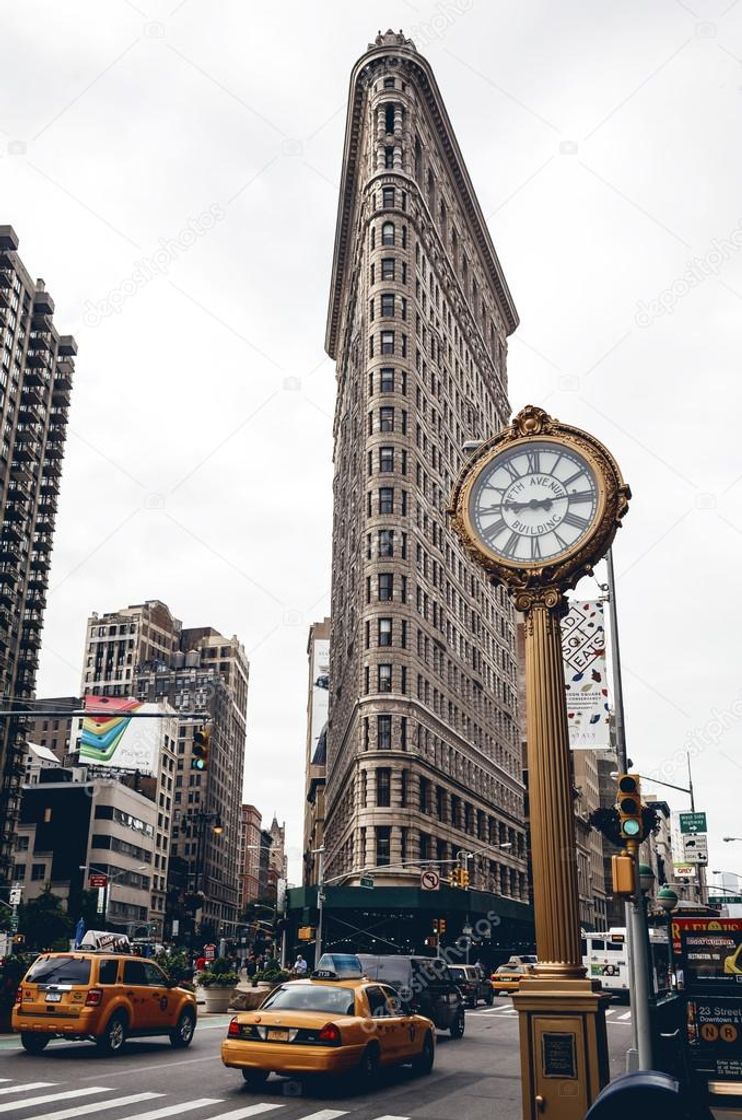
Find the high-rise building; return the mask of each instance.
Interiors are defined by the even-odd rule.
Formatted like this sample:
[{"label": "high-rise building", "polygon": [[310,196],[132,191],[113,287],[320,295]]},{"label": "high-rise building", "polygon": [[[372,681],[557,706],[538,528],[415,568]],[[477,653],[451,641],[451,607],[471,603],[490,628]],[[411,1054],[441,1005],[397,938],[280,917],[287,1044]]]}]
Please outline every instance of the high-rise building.
[{"label": "high-rise building", "polygon": [[358,883],[361,870],[372,869],[379,884],[411,885],[418,878],[421,860],[437,863],[445,875],[457,858],[467,858],[471,887],[523,904],[528,900],[522,775],[517,710],[514,614],[505,591],[493,587],[448,526],[447,506],[453,483],[465,460],[465,442],[489,437],[508,422],[506,341],[519,319],[430,64],[400,32],[380,34],[355,66],[351,79],[325,349],[337,364],[337,400],[334,430],[334,518],[324,875]]},{"label": "high-rise building", "polygon": [[329,659],[330,619],[326,618],[321,622],[313,623],[310,628],[307,651],[308,663],[307,737],[305,759],[304,847],[303,862],[303,881],[306,886],[317,882],[318,866],[318,853],[323,841],[326,770],[327,725],[329,698]]},{"label": "high-rise building", "polygon": [[262,815],[255,806],[244,803],[241,807],[240,872],[240,910],[244,910],[248,903],[256,901],[260,896],[260,863],[262,820]]},{"label": "high-rise building", "polygon": [[[0,226],[0,416],[3,432],[0,438],[0,501],[2,505],[2,532],[0,536],[0,684],[6,704],[30,700],[34,693],[65,441],[76,343],[71,336],[59,334],[53,322],[54,302],[41,279],[33,281],[17,254],[19,239],[10,225]],[[22,718],[3,719],[0,728],[0,880],[6,880],[10,870],[14,832],[19,810],[20,786],[24,771],[24,724]]]},{"label": "high-rise building", "polygon": [[[166,936],[177,919],[181,933],[188,919],[190,901],[204,896],[196,910],[201,931],[214,937],[235,932],[240,902],[240,832],[249,667],[244,649],[237,637],[227,639],[212,627],[184,628],[164,603],[154,600],[100,616],[94,613],[88,621],[83,691],[97,695],[131,696],[143,701],[165,701],[178,713],[177,724],[177,764],[173,789]],[[203,770],[193,752],[194,731],[206,721],[211,729],[208,764]]]}]

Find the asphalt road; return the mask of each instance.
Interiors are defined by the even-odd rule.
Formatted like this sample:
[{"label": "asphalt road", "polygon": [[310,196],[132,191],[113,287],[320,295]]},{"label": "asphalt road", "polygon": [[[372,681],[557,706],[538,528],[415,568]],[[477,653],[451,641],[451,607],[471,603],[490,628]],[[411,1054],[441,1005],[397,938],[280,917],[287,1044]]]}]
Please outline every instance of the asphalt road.
[{"label": "asphalt road", "polygon": [[[256,1095],[246,1090],[239,1072],[222,1067],[218,1050],[230,1016],[202,1016],[190,1049],[174,1052],[166,1040],[133,1040],[117,1058],[100,1057],[91,1043],[52,1042],[41,1056],[26,1055],[15,1038],[0,1039],[0,1120],[64,1120],[92,1116],[99,1120],[165,1120],[170,1117],[192,1120],[234,1120],[272,1113],[276,1120],[448,1120],[520,1120],[520,1075],[517,1020],[510,998],[498,998],[493,1008],[467,1012],[466,1035],[460,1042],[439,1035],[434,1071],[428,1076],[415,1076],[406,1068],[384,1072],[373,1091],[338,1086],[324,1079],[302,1084],[273,1077]],[[628,1009],[617,1005],[609,1010],[608,1025],[612,1075],[622,1072],[631,1034]]]}]

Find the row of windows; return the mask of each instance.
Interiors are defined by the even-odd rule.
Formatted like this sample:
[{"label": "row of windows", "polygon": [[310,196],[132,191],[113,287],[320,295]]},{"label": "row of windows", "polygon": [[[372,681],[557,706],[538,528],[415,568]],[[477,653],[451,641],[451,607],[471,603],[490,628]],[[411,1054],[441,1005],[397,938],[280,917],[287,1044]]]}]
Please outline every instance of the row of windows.
[{"label": "row of windows", "polygon": [[[395,619],[385,616],[377,618],[375,627],[376,641],[377,646],[382,648],[394,646]],[[397,631],[399,638],[399,648],[407,649],[407,636],[408,624],[406,620],[397,620]],[[368,619],[365,623],[365,647],[368,651],[371,647],[371,637],[372,623]]]},{"label": "row of windows", "polygon": [[406,334],[401,334],[398,339],[395,330],[381,330],[379,334],[377,345],[376,336],[372,333],[369,337],[369,357],[374,358],[377,352],[383,356],[391,356],[398,354],[403,358],[407,356],[407,346],[408,340]]},{"label": "row of windows", "polygon": [[403,370],[396,370],[391,367],[383,367],[378,370],[369,372],[368,378],[369,388],[369,395],[373,397],[376,387],[379,393],[391,393],[398,392],[402,395],[407,396],[407,372]]},{"label": "row of windows", "polygon": [[[408,492],[402,488],[399,492],[399,502],[396,496],[397,492],[394,487],[380,487],[377,493],[377,510],[380,515],[393,514],[397,513],[403,517],[407,515],[408,507]],[[373,516],[373,491],[367,491],[367,513],[369,517]]]},{"label": "row of windows", "polygon": [[[402,224],[399,234],[395,223],[390,221],[386,221],[381,224],[380,235],[380,242],[383,247],[394,247],[397,243],[403,248],[407,248],[407,226]],[[370,233],[370,247],[372,251],[376,248],[376,224],[372,223]]]},{"label": "row of windows", "polygon": [[[404,449],[395,450],[393,445],[383,445],[378,448],[378,473],[391,473],[395,471],[397,462],[401,475],[407,475],[408,452]],[[377,453],[373,451],[368,451],[368,476],[372,475],[374,471],[374,457]]]},{"label": "row of windows", "polygon": [[407,411],[403,409],[395,410],[394,406],[381,406],[375,416],[373,409],[368,414],[368,435],[372,436],[375,430],[381,432],[395,432],[397,428],[396,419],[399,415],[399,430],[404,436],[407,432]]},{"label": "row of windows", "polygon": [[[371,322],[375,321],[377,305],[379,310],[379,314],[381,318],[394,318],[398,314],[403,321],[407,321],[407,299],[394,293],[383,293],[377,300],[376,296],[369,301],[369,315]],[[382,353],[387,352],[382,349]]]},{"label": "row of windows", "polygon": [[[382,281],[399,281],[402,285],[407,285],[407,263],[404,261],[399,261],[394,257],[382,257],[379,262],[379,279]],[[370,266],[370,281],[371,285],[375,285],[377,275],[376,262],[372,262]]]},{"label": "row of windows", "polygon": [[[383,572],[376,575],[376,592],[378,601],[395,601],[395,586],[398,590],[398,601],[405,604],[407,600],[407,577],[403,575],[398,576],[395,581],[395,573]],[[372,577],[368,576],[366,582],[366,601],[369,605],[372,600],[372,588],[373,584]]]}]

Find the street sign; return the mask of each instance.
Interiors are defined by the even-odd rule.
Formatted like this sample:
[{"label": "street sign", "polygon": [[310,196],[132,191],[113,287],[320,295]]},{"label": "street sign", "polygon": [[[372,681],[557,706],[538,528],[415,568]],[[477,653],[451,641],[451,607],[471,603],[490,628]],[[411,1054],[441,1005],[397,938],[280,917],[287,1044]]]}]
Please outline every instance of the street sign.
[{"label": "street sign", "polygon": [[687,863],[704,864],[708,863],[708,848],[707,835],[699,833],[697,834],[685,834],[683,837],[684,857]]},{"label": "street sign", "polygon": [[373,876],[369,875],[365,875],[360,877],[359,883],[360,887],[370,889],[374,889],[374,880]]},{"label": "street sign", "polygon": [[107,875],[100,873],[90,873],[88,881],[89,889],[103,889],[107,887],[108,883],[108,879]]},{"label": "street sign", "polygon": [[742,905],[742,895],[721,895],[717,896],[712,894],[709,897],[708,901],[710,905],[718,906],[729,905]]},{"label": "street sign", "polygon": [[682,834],[695,833],[707,833],[707,821],[705,812],[687,812],[679,814],[680,830]]},{"label": "street sign", "polygon": [[695,867],[689,863],[684,864],[675,864],[673,870],[674,870],[674,874],[680,878],[695,878],[696,872]]},{"label": "street sign", "polygon": [[435,891],[439,890],[440,884],[440,878],[438,872],[432,869],[425,869],[421,872],[420,881],[421,889],[428,891]]},{"label": "street sign", "polygon": [[12,906],[20,905],[22,898],[22,887],[14,887],[10,889],[9,896],[9,904]]}]

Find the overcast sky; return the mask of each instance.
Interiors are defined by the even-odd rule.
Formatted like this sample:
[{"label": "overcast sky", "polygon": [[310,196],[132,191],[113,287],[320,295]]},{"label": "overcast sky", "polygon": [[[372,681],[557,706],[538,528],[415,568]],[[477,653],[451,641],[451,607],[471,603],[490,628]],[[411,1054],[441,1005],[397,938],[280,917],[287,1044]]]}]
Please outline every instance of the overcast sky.
[{"label": "overcast sky", "polygon": [[[520,314],[521,325],[509,343],[511,405],[541,404],[562,420],[589,428],[613,450],[635,495],[615,546],[630,755],[640,770],[686,786],[682,752],[691,739],[700,747],[694,773],[697,807],[709,811],[712,866],[742,871],[742,845],[722,844],[721,835],[741,833],[740,557],[742,542],[742,457],[739,452],[742,285],[742,4],[735,0],[491,3],[480,0],[381,3],[171,0],[1,0],[0,220],[16,227],[23,261],[52,291],[59,331],[75,333],[79,347],[37,695],[78,693],[86,616],[150,598],[162,598],[188,626],[210,625],[242,639],[251,661],[245,797],[287,822],[289,849],[300,846],[309,623],[329,612],[334,369],[323,348],[349,72],[379,28],[402,27],[431,61]],[[665,791],[674,808],[687,808],[686,795]]]}]

